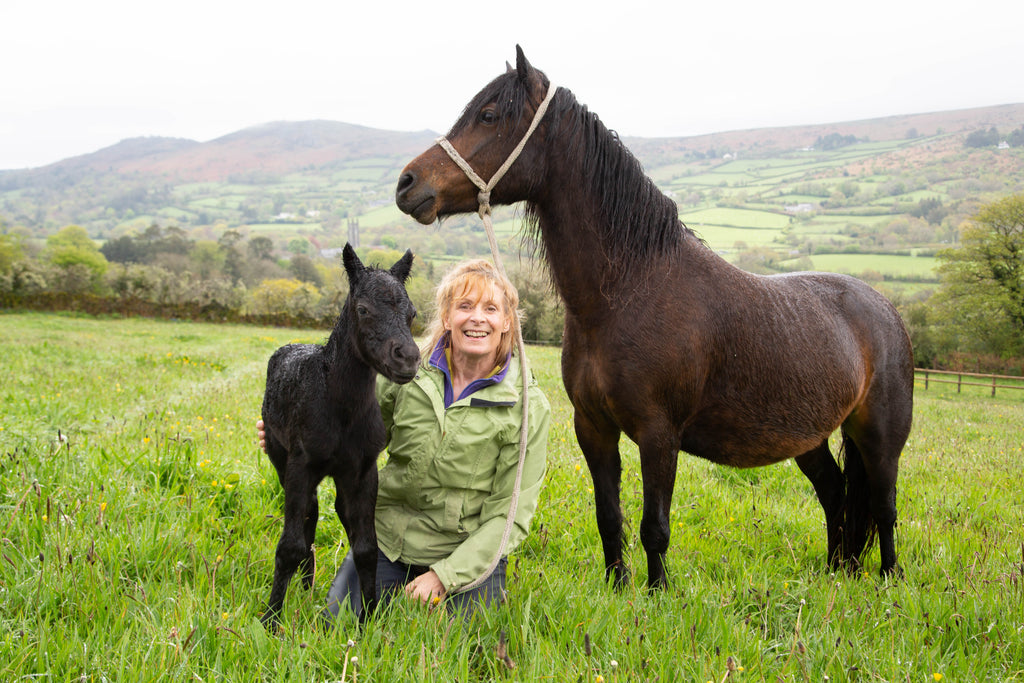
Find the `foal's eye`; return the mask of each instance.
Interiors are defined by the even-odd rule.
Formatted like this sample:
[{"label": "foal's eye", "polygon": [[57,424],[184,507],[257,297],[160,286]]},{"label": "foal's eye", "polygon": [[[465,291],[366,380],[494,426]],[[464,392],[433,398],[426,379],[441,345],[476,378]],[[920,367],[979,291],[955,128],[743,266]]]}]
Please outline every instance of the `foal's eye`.
[{"label": "foal's eye", "polygon": [[492,108],[489,107],[482,110],[479,115],[479,122],[486,125],[493,125],[498,119],[498,113]]},{"label": "foal's eye", "polygon": [[356,309],[359,316],[368,316],[369,312],[368,308],[364,305],[359,304]]}]

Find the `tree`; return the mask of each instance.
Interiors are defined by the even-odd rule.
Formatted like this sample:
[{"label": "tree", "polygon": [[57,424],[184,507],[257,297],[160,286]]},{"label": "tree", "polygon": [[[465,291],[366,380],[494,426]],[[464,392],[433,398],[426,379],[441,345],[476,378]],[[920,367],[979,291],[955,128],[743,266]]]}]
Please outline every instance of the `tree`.
[{"label": "tree", "polygon": [[0,234],[0,274],[9,273],[14,263],[24,258],[23,241],[22,235],[12,234]]},{"label": "tree", "polygon": [[254,259],[259,260],[268,260],[272,258],[274,246],[273,242],[270,238],[263,236],[258,236],[250,239],[248,244],[250,256]]},{"label": "tree", "polygon": [[44,254],[47,261],[60,268],[64,275],[64,284],[60,287],[65,291],[81,291],[87,288],[97,288],[102,282],[102,277],[109,265],[108,261],[89,237],[84,228],[76,225],[69,225],[47,239],[47,244]]},{"label": "tree", "polygon": [[119,263],[141,263],[146,261],[148,255],[146,249],[140,244],[130,235],[124,235],[105,242],[100,251],[109,261]]},{"label": "tree", "polygon": [[1012,147],[1024,147],[1024,124],[1022,126],[1012,131],[1007,135],[1006,142]]},{"label": "tree", "polygon": [[1017,194],[994,202],[982,207],[972,220],[961,227],[961,247],[942,250],[937,255],[941,262],[938,269],[943,285],[937,296],[938,304],[952,327],[961,332],[962,346],[970,346],[971,350],[995,353],[1004,356],[1018,356],[1024,354],[1024,194]]},{"label": "tree", "polygon": [[296,279],[316,286],[318,289],[323,287],[323,279],[312,260],[307,256],[300,254],[293,256],[290,262],[289,269]]},{"label": "tree", "polygon": [[979,129],[974,131],[967,136],[965,140],[965,146],[969,148],[980,148],[994,146],[999,143],[999,133],[995,127],[992,127],[987,130],[983,129]]},{"label": "tree", "polygon": [[311,284],[292,279],[273,279],[264,281],[250,292],[249,311],[259,315],[269,315],[285,313],[295,316],[312,316],[314,307],[320,297],[319,291]]}]

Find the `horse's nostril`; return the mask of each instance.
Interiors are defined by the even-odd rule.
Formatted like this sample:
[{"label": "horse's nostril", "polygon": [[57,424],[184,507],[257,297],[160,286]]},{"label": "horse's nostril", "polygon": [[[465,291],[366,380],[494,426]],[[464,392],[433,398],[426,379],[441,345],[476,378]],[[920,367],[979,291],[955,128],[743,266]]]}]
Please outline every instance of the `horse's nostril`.
[{"label": "horse's nostril", "polygon": [[406,171],[408,172],[403,173],[399,179],[396,192],[400,195],[407,191],[411,186],[415,184],[415,177],[412,172]]}]

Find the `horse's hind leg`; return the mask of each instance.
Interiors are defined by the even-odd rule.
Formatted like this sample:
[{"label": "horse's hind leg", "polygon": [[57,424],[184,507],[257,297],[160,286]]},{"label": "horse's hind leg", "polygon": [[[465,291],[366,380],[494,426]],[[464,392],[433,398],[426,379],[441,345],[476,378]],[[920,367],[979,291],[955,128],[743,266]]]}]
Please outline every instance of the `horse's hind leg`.
[{"label": "horse's hind leg", "polygon": [[858,566],[861,557],[870,542],[872,533],[877,532],[881,561],[880,572],[883,576],[899,571],[895,549],[896,497],[896,483],[898,472],[898,461],[905,437],[895,443],[867,431],[854,435],[844,434],[844,449],[846,453],[845,471],[847,478],[848,495],[847,530],[847,550],[851,564]]},{"label": "horse's hind leg", "polygon": [[827,537],[827,559],[829,567],[834,570],[839,569],[845,560],[843,553],[843,528],[846,503],[846,481],[843,473],[831,454],[827,439],[816,448],[794,459],[805,476],[810,480],[825,514]]},{"label": "horse's hind leg", "polygon": [[593,482],[597,525],[601,538],[605,561],[606,579],[614,577],[615,588],[623,588],[628,581],[630,572],[623,559],[622,518],[620,499],[621,460],[618,448],[620,430],[608,422],[602,428],[584,416],[580,409],[576,409],[574,419],[576,436],[589,468]]}]

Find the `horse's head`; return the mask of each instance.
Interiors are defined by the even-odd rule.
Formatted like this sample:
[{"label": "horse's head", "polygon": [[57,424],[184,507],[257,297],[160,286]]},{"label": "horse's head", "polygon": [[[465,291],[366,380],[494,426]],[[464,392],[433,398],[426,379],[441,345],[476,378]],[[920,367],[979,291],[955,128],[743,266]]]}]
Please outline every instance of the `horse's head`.
[{"label": "horse's head", "polygon": [[406,383],[414,377],[420,360],[420,353],[411,332],[411,326],[417,312],[403,284],[409,276],[413,260],[413,253],[407,250],[404,256],[388,270],[364,266],[350,245],[346,244],[342,255],[350,286],[349,296],[346,306],[353,341],[362,360],[389,379],[398,383]]},{"label": "horse's head", "polygon": [[[446,137],[448,141],[484,182],[490,181],[526,133],[537,110],[547,94],[549,82],[546,76],[531,66],[517,45],[517,66],[492,81],[472,99]],[[477,211],[479,190],[440,145],[434,145],[407,165],[400,176],[396,191],[397,206],[421,223],[428,224],[443,216]],[[505,204],[529,198],[532,190],[543,175],[543,124],[490,194],[492,204]]]}]

